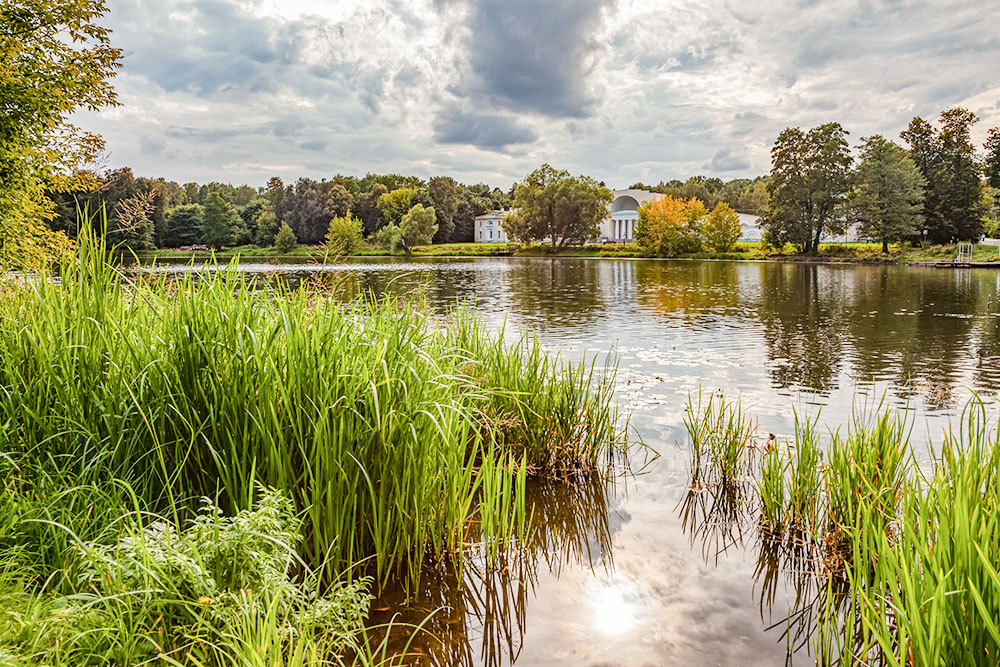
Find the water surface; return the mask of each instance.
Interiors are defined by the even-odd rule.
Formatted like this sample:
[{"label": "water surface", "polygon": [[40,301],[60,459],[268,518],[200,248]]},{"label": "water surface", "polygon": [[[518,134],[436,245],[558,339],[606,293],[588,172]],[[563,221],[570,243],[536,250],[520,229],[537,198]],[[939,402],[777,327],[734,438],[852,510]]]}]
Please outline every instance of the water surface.
[{"label": "water surface", "polygon": [[399,613],[411,623],[442,607],[411,648],[413,665],[762,665],[811,663],[808,638],[795,632],[810,625],[800,601],[814,593],[790,576],[775,572],[753,535],[718,531],[718,514],[728,511],[709,497],[690,500],[683,414],[688,394],[701,390],[739,398],[759,417],[761,432],[785,436],[793,429],[793,410],[831,430],[882,401],[909,412],[918,445],[936,439],[974,392],[991,398],[1000,386],[1000,364],[983,358],[1000,355],[1000,270],[813,264],[521,258],[380,260],[333,265],[241,265],[248,274],[278,273],[293,281],[313,279],[317,272],[336,275],[349,295],[369,291],[422,300],[442,315],[458,303],[473,302],[484,320],[510,335],[531,328],[547,348],[576,360],[614,353],[618,363],[618,394],[621,405],[631,411],[634,434],[661,455],[646,466],[641,453],[632,463],[642,474],[606,482],[591,478],[568,485],[541,483],[532,486],[538,528],[528,550],[496,570],[472,560],[461,590],[450,574],[430,577],[414,600],[390,590],[376,603],[378,621]]}]

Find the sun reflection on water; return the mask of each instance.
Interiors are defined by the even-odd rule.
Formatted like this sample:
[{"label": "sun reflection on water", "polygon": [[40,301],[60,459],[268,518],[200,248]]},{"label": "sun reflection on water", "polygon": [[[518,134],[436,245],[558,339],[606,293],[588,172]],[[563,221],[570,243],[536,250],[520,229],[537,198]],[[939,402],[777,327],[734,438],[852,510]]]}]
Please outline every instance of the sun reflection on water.
[{"label": "sun reflection on water", "polygon": [[593,627],[601,633],[611,636],[623,634],[633,629],[639,622],[640,600],[637,587],[628,578],[618,575],[614,575],[607,579],[594,581],[588,593],[588,600],[593,616]]}]

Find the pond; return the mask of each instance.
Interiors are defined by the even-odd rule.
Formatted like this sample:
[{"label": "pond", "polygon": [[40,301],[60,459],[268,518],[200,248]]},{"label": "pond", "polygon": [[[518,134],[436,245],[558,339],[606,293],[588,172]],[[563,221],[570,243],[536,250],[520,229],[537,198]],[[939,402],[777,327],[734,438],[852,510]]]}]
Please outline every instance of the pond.
[{"label": "pond", "polygon": [[[324,272],[338,276],[349,295],[370,291],[420,299],[439,313],[470,301],[490,326],[505,326],[507,335],[529,327],[548,348],[572,359],[617,359],[619,404],[631,413],[632,434],[660,456],[637,450],[631,463],[634,474],[607,480],[586,477],[571,484],[536,483],[529,489],[537,526],[528,547],[499,568],[486,568],[472,558],[460,589],[451,575],[428,576],[415,600],[388,590],[375,604],[377,622],[400,614],[405,622],[418,623],[431,611],[439,610],[409,648],[413,665],[571,665],[812,664],[808,583],[775,571],[750,532],[714,530],[712,498],[690,502],[684,407],[690,394],[717,392],[739,399],[759,418],[761,434],[791,434],[795,416],[817,419],[823,430],[845,426],[852,413],[870,411],[884,401],[910,414],[913,440],[922,448],[958,417],[974,391],[991,402],[1000,384],[1000,339],[1000,271],[815,264],[523,258],[362,260],[325,268],[314,265],[240,265],[248,273],[279,273],[297,282]],[[187,271],[176,264],[161,270]]]}]

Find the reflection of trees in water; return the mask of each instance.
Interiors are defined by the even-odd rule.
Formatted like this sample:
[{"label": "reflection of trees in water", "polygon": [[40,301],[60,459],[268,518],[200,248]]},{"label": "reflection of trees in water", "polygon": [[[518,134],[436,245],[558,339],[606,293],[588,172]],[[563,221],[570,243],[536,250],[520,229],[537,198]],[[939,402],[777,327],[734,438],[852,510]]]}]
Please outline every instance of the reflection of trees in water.
[{"label": "reflection of trees in water", "polygon": [[730,262],[687,262],[640,261],[626,263],[634,272],[635,293],[640,305],[661,315],[688,317],[703,317],[735,311],[739,307],[741,265]]},{"label": "reflection of trees in water", "polygon": [[888,267],[880,267],[857,274],[850,306],[854,315],[847,320],[856,354],[854,362],[859,380],[893,379],[897,395],[906,398],[911,390],[922,394],[930,407],[946,408],[967,397],[958,397],[961,365],[968,362],[968,351],[973,339],[973,316],[981,312],[989,296],[981,281],[972,279],[968,271],[902,270]]},{"label": "reflection of trees in water", "polygon": [[[373,604],[372,625],[387,623],[395,614],[396,622],[415,626],[434,613],[410,644],[406,664],[432,666],[499,665],[515,661],[519,653],[527,615],[527,607],[542,569],[557,576],[567,564],[607,570],[611,567],[611,545],[612,531],[608,518],[611,484],[601,472],[575,475],[567,480],[529,480],[525,501],[533,516],[524,542],[492,564],[473,549],[465,559],[461,576],[449,565],[428,566],[423,574],[419,591],[408,594],[401,588],[388,590]],[[396,627],[389,643],[395,651],[402,651],[412,631],[407,627]]]},{"label": "reflection of trees in water", "polygon": [[996,388],[1000,387],[1000,350],[1000,270],[980,274],[979,288],[980,294],[980,311],[984,316],[979,327],[979,336],[976,352],[979,359],[974,371],[973,376],[977,386]]},{"label": "reflection of trees in water", "polygon": [[760,296],[758,315],[763,328],[772,383],[779,388],[803,387],[822,392],[835,389],[843,351],[842,344],[843,327],[841,305],[845,293],[843,279],[851,274],[841,272],[821,271],[821,267],[809,264],[761,264],[760,269]]},{"label": "reflection of trees in water", "polygon": [[499,303],[519,320],[541,333],[573,330],[576,335],[584,335],[587,326],[601,319],[607,311],[609,299],[613,299],[616,283],[624,278],[610,266],[611,262],[582,259],[523,258],[511,260],[501,274]]}]

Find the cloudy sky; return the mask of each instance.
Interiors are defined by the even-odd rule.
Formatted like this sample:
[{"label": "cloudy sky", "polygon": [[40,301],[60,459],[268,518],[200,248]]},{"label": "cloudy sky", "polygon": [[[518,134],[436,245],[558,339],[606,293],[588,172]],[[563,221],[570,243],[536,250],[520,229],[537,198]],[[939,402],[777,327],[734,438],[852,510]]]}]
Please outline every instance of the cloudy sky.
[{"label": "cloudy sky", "polygon": [[104,134],[108,144],[107,167],[130,166],[139,174],[185,180],[262,184],[273,174],[287,179],[379,172],[454,176],[459,180],[507,187],[543,162],[595,177],[614,187],[707,173],[725,179],[767,172],[770,144],[782,128],[839,120],[855,142],[874,132],[896,137],[914,115],[932,117],[949,105],[966,105],[982,118],[974,136],[981,143],[988,127],[1000,125],[1000,3],[995,0],[493,0],[108,0],[107,22],[124,54],[124,67],[115,81],[123,107],[78,118],[81,125]]}]

